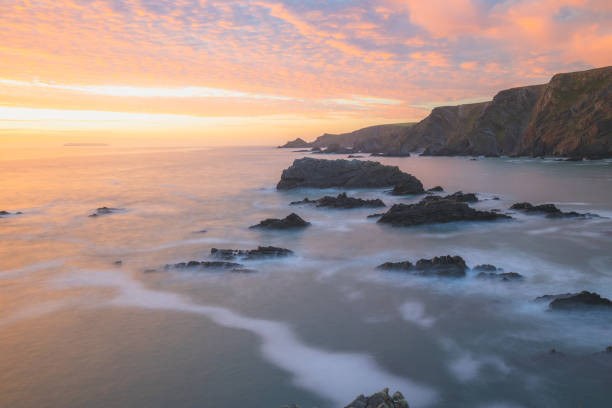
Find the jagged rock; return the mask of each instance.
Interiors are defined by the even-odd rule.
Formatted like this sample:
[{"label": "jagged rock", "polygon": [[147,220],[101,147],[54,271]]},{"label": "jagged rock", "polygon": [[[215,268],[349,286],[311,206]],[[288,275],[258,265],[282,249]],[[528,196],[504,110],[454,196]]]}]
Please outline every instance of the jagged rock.
[{"label": "jagged rock", "polygon": [[527,213],[546,214],[546,218],[590,218],[599,217],[598,215],[589,213],[578,213],[573,211],[569,212],[563,212],[553,204],[547,204],[533,205],[527,202],[522,202],[513,204],[510,208],[512,210],[518,210]]},{"label": "jagged rock", "polygon": [[284,257],[294,254],[291,250],[284,248],[269,246],[263,247],[259,245],[256,249],[248,250],[226,249],[222,249],[212,248],[210,253],[212,257],[228,260],[232,260],[238,258],[245,260],[256,260],[264,258],[277,257]]},{"label": "jagged rock", "polygon": [[360,160],[346,160],[340,159],[334,160],[316,159],[307,157],[295,160],[291,166],[283,171],[280,181],[277,186],[277,190],[286,190],[303,187],[320,188],[342,187],[347,188],[373,188],[395,186],[399,185],[410,186],[413,191],[424,192],[422,184],[418,179],[411,175],[403,172],[396,166],[387,166],[377,162]]},{"label": "jagged rock", "polygon": [[441,199],[437,200],[424,200],[415,204],[397,204],[392,206],[377,222],[390,224],[393,226],[411,226],[427,224],[446,223],[460,221],[493,221],[503,219],[512,219],[509,216],[491,211],[482,211],[476,210],[470,207],[465,203],[447,199]]},{"label": "jagged rock", "polygon": [[310,143],[308,143],[302,139],[300,138],[296,138],[295,140],[291,141],[288,142],[281,146],[278,146],[278,148],[303,148],[310,147]]},{"label": "jagged rock", "polygon": [[516,281],[524,279],[523,275],[515,272],[498,273],[490,272],[480,272],[476,277],[480,279],[492,279],[504,281]]},{"label": "jagged rock", "polygon": [[96,217],[101,215],[105,215],[112,214],[116,212],[121,210],[122,209],[108,207],[104,206],[106,207],[101,207],[96,209],[96,212],[93,213],[88,216],[91,217]]},{"label": "jagged rock", "polygon": [[290,202],[291,205],[304,204],[314,204],[318,207],[327,207],[349,209],[363,207],[384,207],[385,205],[383,201],[379,199],[366,200],[364,199],[354,197],[350,197],[345,193],[340,193],[337,197],[325,196],[316,200],[311,200],[307,198],[301,201]]},{"label": "jagged rock", "polygon": [[601,297],[599,294],[593,292],[583,291],[582,292],[568,296],[557,297],[549,304],[550,310],[570,310],[593,309],[600,309],[612,310],[612,301],[606,298]]},{"label": "jagged rock", "polygon": [[403,195],[422,194],[424,191],[421,183],[415,183],[414,180],[408,180],[410,181],[400,183],[394,186],[393,190],[391,192],[392,195]]},{"label": "jagged rock", "polygon": [[440,199],[452,200],[460,202],[475,202],[479,201],[475,193],[464,193],[459,191],[449,195],[442,197],[433,195],[424,197],[423,200],[442,200]]},{"label": "jagged rock", "polygon": [[440,186],[435,186],[435,187],[428,189],[427,192],[442,192],[445,190]]},{"label": "jagged rock", "polygon": [[396,270],[407,271],[424,276],[453,277],[465,277],[467,268],[465,261],[459,256],[454,256],[448,255],[446,256],[435,257],[431,259],[420,259],[414,266],[410,261],[394,262],[388,262],[378,266],[377,269],[388,270]]},{"label": "jagged rock", "polygon": [[403,395],[398,391],[393,394],[393,396],[389,396],[389,392],[388,387],[379,392],[367,397],[363,395],[361,395],[344,408],[409,408],[409,406]]},{"label": "jagged rock", "polygon": [[271,218],[263,220],[259,224],[248,227],[254,229],[272,229],[276,230],[293,229],[308,227],[310,223],[302,219],[301,217],[294,213],[292,213],[283,219],[277,219]]},{"label": "jagged rock", "polygon": [[167,270],[177,269],[180,270],[191,270],[195,271],[200,270],[228,270],[232,272],[243,273],[250,273],[255,271],[249,269],[245,269],[243,265],[238,263],[229,262],[221,261],[190,261],[188,262],[182,262],[174,264],[169,264],[165,265],[164,269]]}]

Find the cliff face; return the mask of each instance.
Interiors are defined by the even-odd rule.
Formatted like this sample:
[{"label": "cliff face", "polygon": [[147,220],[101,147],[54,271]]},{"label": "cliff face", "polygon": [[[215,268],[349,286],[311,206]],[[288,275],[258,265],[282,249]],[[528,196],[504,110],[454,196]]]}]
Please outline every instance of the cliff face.
[{"label": "cliff face", "polygon": [[520,154],[538,155],[551,155],[594,158],[612,157],[612,66],[580,72],[558,74],[553,77],[535,106],[531,121],[520,143]]},{"label": "cliff face", "polygon": [[560,156],[595,158],[612,157],[612,66],[592,70],[555,75],[548,84],[513,88],[499,92],[490,102],[434,108],[428,117],[413,126],[391,125],[376,126],[340,135],[323,135],[313,143],[313,147],[325,147],[334,142],[359,151],[392,155],[405,155],[423,150],[425,155],[495,155]]}]

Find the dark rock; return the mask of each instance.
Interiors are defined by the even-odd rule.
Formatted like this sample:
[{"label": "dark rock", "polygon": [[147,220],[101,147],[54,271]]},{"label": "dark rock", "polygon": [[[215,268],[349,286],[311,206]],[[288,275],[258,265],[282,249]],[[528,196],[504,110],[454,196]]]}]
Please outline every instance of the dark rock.
[{"label": "dark rock", "polygon": [[340,187],[349,188],[373,188],[403,185],[407,188],[411,185],[411,191],[424,192],[421,182],[413,176],[403,172],[396,166],[387,166],[377,162],[358,160],[331,160],[307,158],[295,159],[291,166],[283,171],[280,181],[277,186],[277,190],[286,190],[303,187],[320,188]]},{"label": "dark rock", "polygon": [[316,200],[310,200],[307,198],[301,201],[291,202],[290,205],[303,204],[314,204],[318,207],[327,207],[347,209],[363,207],[384,207],[385,205],[383,201],[379,199],[365,200],[360,198],[350,197],[345,193],[340,193],[337,197],[325,196]]},{"label": "dark rock", "polygon": [[570,293],[566,293],[564,294],[558,294],[546,295],[540,296],[535,299],[536,302],[541,302],[545,301],[549,302],[554,300],[557,299],[565,298],[573,296],[575,294]]},{"label": "dark rock", "polygon": [[329,144],[326,149],[321,152],[321,153],[328,154],[349,154],[353,153],[353,149],[344,147],[339,144]]},{"label": "dark rock", "polygon": [[119,266],[123,265],[122,264],[122,261],[120,260],[118,260],[114,262],[114,265]]},{"label": "dark rock", "polygon": [[403,396],[399,391],[394,393],[393,396],[389,396],[389,392],[388,387],[379,392],[367,397],[363,395],[361,395],[344,408],[409,408],[409,405]]},{"label": "dark rock", "polygon": [[473,270],[477,271],[490,272],[494,272],[498,271],[498,268],[496,266],[489,264],[481,264],[474,267]]},{"label": "dark rock", "polygon": [[411,226],[427,224],[446,223],[460,221],[493,221],[503,219],[512,219],[508,216],[490,211],[482,211],[476,210],[470,207],[465,203],[447,199],[441,199],[437,200],[423,200],[416,204],[397,204],[392,206],[377,222],[390,224],[393,226]]},{"label": "dark rock", "polygon": [[401,262],[387,262],[378,266],[377,265],[377,269],[386,270],[398,270],[409,271],[414,269],[414,265],[409,261],[403,261]]},{"label": "dark rock", "polygon": [[435,186],[435,187],[428,189],[427,192],[442,192],[445,190],[440,186]]},{"label": "dark rock", "polygon": [[420,259],[414,266],[410,261],[394,262],[388,262],[378,266],[377,269],[385,270],[406,271],[412,272],[418,275],[427,276],[450,277],[464,277],[466,274],[467,267],[464,260],[459,256],[452,256],[449,255],[445,256],[435,257],[431,259]]},{"label": "dark rock", "polygon": [[382,216],[383,215],[385,214],[381,213],[373,213],[375,214],[371,214],[366,217],[369,218],[378,218]]},{"label": "dark rock", "polygon": [[500,273],[488,272],[480,272],[476,277],[480,279],[492,279],[504,281],[516,281],[524,279],[523,275],[515,272]]},{"label": "dark rock", "polygon": [[283,219],[274,219],[272,218],[263,220],[259,224],[248,227],[254,229],[256,228],[261,229],[272,229],[279,230],[290,229],[303,228],[309,226],[310,224],[294,213],[292,213]]},{"label": "dark rock", "polygon": [[424,193],[421,182],[416,183],[414,180],[408,180],[410,181],[400,183],[394,186],[393,190],[391,192],[392,195],[405,195],[420,194]]},{"label": "dark rock", "polygon": [[551,310],[574,310],[600,308],[608,310],[612,310],[612,301],[606,298],[602,298],[599,294],[593,292],[583,291],[580,293],[565,297],[558,297],[551,302],[549,306]]},{"label": "dark rock", "polygon": [[310,143],[307,142],[300,138],[296,138],[295,140],[291,141],[288,142],[281,146],[278,146],[278,148],[303,148],[310,147]]},{"label": "dark rock", "polygon": [[443,197],[439,196],[428,196],[424,197],[424,200],[439,200],[441,199],[452,200],[460,202],[475,202],[479,201],[475,193],[464,193],[459,191],[452,194]]},{"label": "dark rock", "polygon": [[101,207],[96,209],[96,212],[93,213],[88,216],[91,217],[96,217],[101,215],[105,215],[112,214],[116,212],[121,210],[122,209],[107,207]]},{"label": "dark rock", "polygon": [[246,270],[242,264],[237,263],[222,261],[190,261],[186,263],[182,262],[174,264],[169,264],[164,267],[165,270],[171,270],[175,269],[182,270],[228,270],[232,272],[246,273],[255,272],[251,270],[247,269]]},{"label": "dark rock", "polygon": [[255,260],[274,257],[285,257],[293,254],[293,251],[288,249],[271,246],[261,247],[263,246],[259,246],[255,249],[249,250],[223,249],[211,248],[211,256],[217,258],[228,260],[239,258],[245,260]]},{"label": "dark rock", "polygon": [[3,210],[1,211],[0,212],[0,216],[6,216],[11,215],[11,213]]},{"label": "dark rock", "polygon": [[357,155],[349,154],[347,158],[363,158],[365,157],[361,155]]},{"label": "dark rock", "polygon": [[203,230],[196,231],[194,232],[200,234],[207,233],[207,230],[203,229]]},{"label": "dark rock", "polygon": [[512,210],[518,210],[527,213],[546,214],[546,218],[592,218],[599,217],[598,215],[589,213],[578,213],[573,211],[569,212],[563,212],[553,204],[549,204],[533,205],[527,202],[522,202],[513,204],[510,208]]}]

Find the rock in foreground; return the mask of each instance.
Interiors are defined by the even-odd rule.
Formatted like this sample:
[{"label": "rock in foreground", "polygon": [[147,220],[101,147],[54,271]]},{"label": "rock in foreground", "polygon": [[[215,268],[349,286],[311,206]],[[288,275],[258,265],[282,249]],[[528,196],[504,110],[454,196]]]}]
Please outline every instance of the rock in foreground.
[{"label": "rock in foreground", "polygon": [[326,207],[348,209],[355,208],[368,207],[372,208],[379,207],[384,207],[385,205],[383,201],[379,199],[366,200],[364,199],[354,197],[350,197],[345,193],[340,193],[337,197],[325,196],[316,200],[311,200],[307,198],[301,201],[290,202],[291,205],[304,204],[314,204],[318,207]]},{"label": "rock in foreground", "polygon": [[388,387],[379,392],[367,397],[363,395],[361,395],[344,408],[409,408],[409,405],[399,390],[392,395],[394,396],[389,396],[389,392]]},{"label": "rock in foreground", "polygon": [[333,187],[356,188],[368,188],[389,187],[401,185],[415,193],[424,193],[423,184],[412,175],[403,172],[396,166],[387,166],[377,162],[358,160],[345,160],[341,159],[333,160],[306,158],[295,159],[291,166],[283,171],[281,178],[277,186],[277,190],[286,190],[305,187],[314,188],[329,188]]},{"label": "rock in foreground", "polygon": [[479,201],[475,193],[463,193],[461,190],[450,195],[444,196],[444,197],[433,195],[425,197],[423,200],[427,200],[432,201],[444,199],[448,200],[452,200],[460,202],[477,202]]},{"label": "rock in foreground", "polygon": [[272,218],[266,219],[262,221],[258,224],[248,227],[254,229],[260,229],[281,230],[292,229],[305,228],[311,224],[303,219],[294,212],[283,219],[276,219]]},{"label": "rock in foreground", "polygon": [[228,260],[232,260],[238,258],[245,260],[257,260],[265,258],[278,257],[285,257],[293,254],[293,251],[288,249],[270,246],[265,247],[259,246],[255,249],[249,250],[227,249],[223,249],[211,248],[211,257]]},{"label": "rock in foreground", "polygon": [[446,223],[460,221],[493,221],[503,219],[512,219],[509,216],[491,211],[482,211],[476,210],[470,207],[465,203],[456,201],[451,199],[440,199],[436,200],[423,200],[416,204],[395,204],[376,222],[390,224],[393,226],[413,226],[427,224]]},{"label": "rock in foreground", "polygon": [[454,256],[449,255],[445,256],[435,257],[431,259],[421,259],[413,266],[411,262],[407,261],[392,263],[394,262],[388,262],[378,266],[377,268],[385,270],[407,271],[418,275],[427,276],[450,277],[465,277],[467,268],[465,261],[459,256]]}]

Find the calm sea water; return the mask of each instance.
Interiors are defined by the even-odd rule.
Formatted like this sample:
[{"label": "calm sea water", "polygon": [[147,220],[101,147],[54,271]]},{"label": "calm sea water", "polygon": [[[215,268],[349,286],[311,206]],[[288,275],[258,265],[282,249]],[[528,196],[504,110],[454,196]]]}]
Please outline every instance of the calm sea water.
[{"label": "calm sea water", "polygon": [[[594,354],[612,344],[612,316],[599,313],[553,313],[531,299],[544,294],[592,290],[612,299],[612,220],[555,220],[518,214],[513,222],[453,224],[401,229],[382,226],[365,217],[374,210],[330,210],[288,205],[290,201],[337,193],[341,190],[276,192],[281,171],[302,154],[267,148],[161,149],[68,148],[34,153],[4,150],[0,165],[0,209],[24,214],[0,219],[0,407],[277,407],[294,402],[305,408],[342,407],[360,393],[371,393],[386,387],[403,392],[413,407],[612,407],[612,357]],[[593,212],[612,218],[612,161],[574,162],[522,159],[414,158],[375,158],[418,176],[428,188],[440,184],[447,191],[477,192],[483,200],[475,207],[506,209],[516,201],[551,202],[566,210]],[[462,255],[470,266],[486,262],[526,276],[522,283],[482,282],[471,275],[459,280],[428,279],[375,270],[375,266],[386,261],[411,260],[445,254]],[[246,263],[255,274],[165,271],[143,273],[173,262],[206,259],[211,247],[247,249],[270,244],[294,250],[295,257]],[[293,210],[313,224],[301,232],[258,232],[247,227],[267,217],[285,217]],[[382,198],[387,205],[419,199],[393,197],[381,190],[350,190],[351,195]],[[123,208],[120,213],[96,218],[86,217],[100,206]],[[553,347],[565,355],[549,355]]]}]

